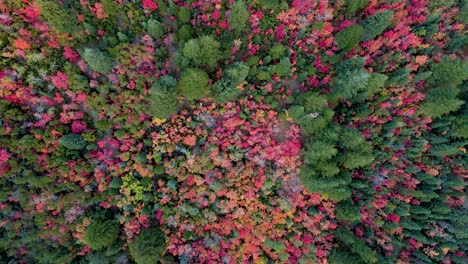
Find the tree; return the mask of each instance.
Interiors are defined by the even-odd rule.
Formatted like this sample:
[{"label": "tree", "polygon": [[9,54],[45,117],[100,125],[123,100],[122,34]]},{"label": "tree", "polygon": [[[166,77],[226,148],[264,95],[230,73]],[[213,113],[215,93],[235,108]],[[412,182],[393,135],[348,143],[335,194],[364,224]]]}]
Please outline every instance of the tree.
[{"label": "tree", "polygon": [[211,36],[206,35],[198,38],[189,40],[184,46],[183,51],[183,55],[188,59],[193,66],[198,67],[203,66],[209,69],[214,69],[221,58],[220,43]]},{"label": "tree", "polygon": [[359,42],[363,33],[363,27],[359,25],[353,25],[351,26],[346,28],[341,31],[336,35],[335,40],[339,49],[344,50],[342,51],[347,52],[349,51],[356,46]]},{"label": "tree", "polygon": [[199,99],[205,96],[210,88],[209,83],[209,79],[207,73],[199,69],[195,68],[188,68],[182,72],[181,77],[177,86],[179,92],[188,99],[193,100]]},{"label": "tree", "polygon": [[54,29],[62,33],[71,33],[75,32],[78,28],[77,27],[77,22],[76,17],[67,10],[60,4],[56,1],[51,1],[41,0],[38,2],[40,9],[40,14],[49,25]]},{"label": "tree", "polygon": [[225,78],[223,78],[215,82],[210,91],[211,96],[214,100],[215,102],[219,103],[223,103],[231,101],[235,99],[240,95],[241,91],[234,84],[232,80]]},{"label": "tree", "polygon": [[394,10],[386,10],[381,12],[380,12],[373,15],[361,22],[361,24],[363,28],[362,40],[364,41],[368,41],[373,39],[377,36],[381,34],[391,23],[394,14]]},{"label": "tree", "polygon": [[110,54],[106,52],[99,49],[97,49],[85,48],[84,53],[83,51],[82,56],[85,61],[90,68],[94,71],[105,74],[110,72],[112,70],[113,66],[113,61],[111,58]]},{"label": "tree", "polygon": [[280,60],[279,64],[277,64],[275,68],[276,72],[277,75],[281,77],[286,77],[290,75],[291,73],[291,63],[289,57],[285,57]]},{"label": "tree", "polygon": [[420,109],[421,113],[432,118],[443,116],[442,115],[459,109],[465,102],[457,98],[458,94],[460,93],[460,89],[458,86],[468,79],[468,63],[458,59],[452,60],[445,56],[440,63],[434,64],[431,66],[432,74],[427,80],[428,86],[432,88],[427,91],[425,95],[426,96],[425,100]]},{"label": "tree", "polygon": [[59,141],[58,140],[59,145],[71,150],[80,150],[86,147],[86,142],[81,135],[72,133],[61,137]]},{"label": "tree", "polygon": [[231,29],[235,32],[236,35],[240,35],[242,32],[246,31],[249,27],[249,21],[250,13],[247,8],[246,5],[243,0],[236,0],[232,5],[229,15],[228,21]]},{"label": "tree", "polygon": [[177,16],[180,21],[184,23],[188,23],[190,20],[190,13],[189,9],[185,8],[186,7],[181,7],[178,12]]},{"label": "tree", "polygon": [[336,68],[336,76],[331,80],[331,84],[335,92],[332,96],[332,98],[343,98],[354,102],[358,102],[367,99],[384,87],[385,82],[388,78],[385,74],[369,73],[363,68],[364,62],[364,58],[356,58],[345,61]]},{"label": "tree", "polygon": [[366,263],[377,263],[377,256],[376,252],[366,245],[366,243],[359,238],[355,237],[353,233],[343,227],[339,227],[335,233],[336,238],[340,241],[353,253],[357,255]]},{"label": "tree", "polygon": [[235,62],[227,68],[225,72],[228,79],[231,80],[234,85],[236,85],[244,81],[247,77],[249,73],[250,68],[249,67],[246,63],[242,62]]},{"label": "tree", "polygon": [[272,46],[274,47],[271,48],[269,53],[272,59],[277,59],[281,58],[286,50],[286,49],[282,44],[278,44],[278,43]]},{"label": "tree", "polygon": [[361,217],[359,210],[359,207],[354,205],[349,201],[340,201],[342,202],[338,203],[335,210],[337,219],[344,221],[350,222],[354,223],[359,221]]},{"label": "tree", "polygon": [[151,19],[146,22],[146,28],[149,35],[155,39],[160,39],[165,33],[165,29],[163,25],[163,24],[156,20],[152,19]]},{"label": "tree", "polygon": [[353,15],[355,14],[357,10],[364,9],[367,5],[368,0],[350,0],[346,2],[347,9],[346,11],[348,15]]},{"label": "tree", "polygon": [[168,118],[177,112],[179,104],[177,98],[177,81],[171,76],[166,75],[161,77],[158,81],[154,83],[150,90],[150,94],[149,98],[150,104],[150,113],[159,118],[166,119]]},{"label": "tree", "polygon": [[165,252],[166,248],[166,238],[164,234],[158,227],[153,227],[141,230],[139,235],[135,237],[133,241],[128,244],[131,256],[137,264],[152,264],[157,263],[161,259]]},{"label": "tree", "polygon": [[115,241],[119,228],[118,222],[112,220],[100,221],[95,220],[87,227],[85,232],[83,236],[83,242],[87,245],[94,250],[99,250],[105,248]]}]

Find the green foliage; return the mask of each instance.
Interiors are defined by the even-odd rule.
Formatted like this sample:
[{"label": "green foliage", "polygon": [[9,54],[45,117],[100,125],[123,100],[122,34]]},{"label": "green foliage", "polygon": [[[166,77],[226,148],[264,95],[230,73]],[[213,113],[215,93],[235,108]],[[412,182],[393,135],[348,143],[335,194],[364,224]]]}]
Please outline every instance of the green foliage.
[{"label": "green foliage", "polygon": [[177,81],[171,76],[167,75],[162,77],[156,82],[155,82],[151,88],[149,97],[150,103],[150,107],[149,109],[151,114],[159,118],[166,119],[177,112],[179,104],[177,98]]},{"label": "green foliage", "polygon": [[455,87],[460,85],[464,81],[468,79],[468,62],[464,61],[460,59],[451,59],[448,57],[444,57],[440,63],[432,64],[431,67],[432,74],[428,80],[428,85],[432,86],[441,87]]},{"label": "green foliage", "polygon": [[359,9],[364,9],[367,5],[368,0],[347,0],[346,3],[347,10],[346,11],[348,15],[352,15],[356,13],[356,11],[361,10]]},{"label": "green foliage", "polygon": [[457,97],[460,92],[460,88],[458,86],[468,79],[468,64],[459,59],[453,60],[445,56],[444,58],[440,63],[434,64],[431,67],[432,74],[427,81],[430,88],[425,94],[426,98],[420,109],[421,113],[427,116],[435,118],[456,110],[466,102],[457,98]]},{"label": "green foliage", "polygon": [[190,68],[183,71],[181,77],[177,86],[179,92],[188,99],[193,100],[199,99],[205,96],[210,88],[209,83],[209,79],[207,73],[199,69],[195,68]]},{"label": "green foliage", "polygon": [[148,34],[155,39],[159,39],[162,38],[165,33],[165,29],[163,24],[156,20],[152,19],[151,19],[147,21],[146,26]]},{"label": "green foliage", "polygon": [[275,44],[270,50],[269,55],[270,53],[271,58],[276,60],[277,59],[281,58],[285,52],[286,51],[286,47],[285,47],[281,44]]},{"label": "green foliage", "polygon": [[364,59],[362,58],[354,58],[346,61],[338,67],[336,76],[332,79],[331,84],[335,92],[334,97],[340,98],[344,98],[353,102],[358,102],[369,98],[385,86],[385,82],[388,78],[386,75],[377,73],[370,73],[363,69]]},{"label": "green foliage", "polygon": [[366,263],[377,263],[377,254],[370,247],[365,244],[365,242],[356,237],[348,230],[342,227],[340,227],[335,234],[336,238],[340,241],[353,253],[357,255]]},{"label": "green foliage", "polygon": [[202,66],[212,69],[216,67],[218,62],[221,58],[220,43],[211,36],[206,35],[198,38],[189,40],[184,46],[183,51],[183,55],[188,59],[193,66],[198,67]]},{"label": "green foliage", "polygon": [[105,248],[110,245],[116,240],[119,228],[119,224],[115,221],[111,220],[107,220],[105,221],[94,221],[87,227],[83,236],[83,242],[87,245],[94,250],[99,250]]},{"label": "green foliage", "polygon": [[361,264],[365,263],[361,261],[360,257],[356,255],[341,247],[340,248],[336,248],[332,253],[328,259],[328,263],[333,264]]},{"label": "green foliage", "polygon": [[380,12],[373,15],[364,20],[361,24],[363,28],[362,40],[364,41],[368,41],[373,39],[382,33],[386,29],[390,26],[394,14],[394,10],[386,10],[381,12]]},{"label": "green foliage", "polygon": [[90,68],[90,69],[99,73],[103,73],[104,74],[108,73],[112,70],[113,66],[113,61],[109,53],[102,51],[98,49],[85,48],[83,54],[82,52],[82,56],[85,61]]},{"label": "green foliage", "polygon": [[225,73],[227,78],[232,81],[234,85],[236,85],[244,81],[247,77],[250,69],[248,65],[246,63],[242,62],[236,62],[227,68]]},{"label": "green foliage", "polygon": [[341,175],[341,174],[335,177],[321,177],[316,174],[316,170],[314,167],[306,166],[302,166],[300,175],[299,175],[302,183],[307,190],[312,193],[318,193],[324,196],[325,198],[336,201],[341,201],[347,199],[351,197],[352,191],[348,186],[351,182],[351,174]]},{"label": "green foliage", "polygon": [[141,233],[135,237],[133,241],[128,244],[131,255],[134,261],[138,264],[151,264],[158,263],[158,261],[162,259],[166,249],[166,240],[165,236],[160,229],[155,227],[150,228],[141,230]]},{"label": "green foliage", "polygon": [[40,9],[41,17],[54,29],[55,29],[61,33],[72,33],[78,30],[77,25],[77,21],[76,17],[72,14],[56,1],[45,0],[41,0],[38,2]]},{"label": "green foliage", "polygon": [[60,145],[68,149],[73,150],[80,150],[85,148],[86,147],[86,143],[81,135],[72,133],[61,137],[59,141],[58,142]]},{"label": "green foliage", "polygon": [[177,15],[179,20],[184,23],[188,23],[190,20],[190,10],[184,7],[181,7]]},{"label": "green foliage", "polygon": [[291,63],[289,57],[285,57],[280,60],[279,64],[276,65],[276,74],[281,77],[286,77],[290,75],[291,73]]},{"label": "green foliage", "polygon": [[250,13],[247,9],[246,5],[243,0],[235,0],[232,6],[230,11],[228,20],[230,27],[236,35],[240,35],[241,33],[246,31],[249,27],[249,21]]},{"label": "green foliage", "polygon": [[225,78],[223,78],[214,83],[210,91],[211,97],[213,98],[215,102],[219,103],[223,103],[234,100],[235,99],[240,95],[241,91],[241,90],[237,88],[234,84],[234,82],[229,79]]},{"label": "green foliage", "polygon": [[351,223],[358,222],[361,218],[361,216],[359,211],[359,207],[355,205],[352,205],[350,201],[343,201],[339,203],[338,203],[335,209],[337,219],[341,220],[342,221],[353,222]]},{"label": "green foliage", "polygon": [[356,46],[359,42],[363,33],[363,27],[359,25],[353,25],[351,26],[346,28],[341,31],[336,35],[335,40],[337,44],[338,48],[346,52],[349,51]]}]

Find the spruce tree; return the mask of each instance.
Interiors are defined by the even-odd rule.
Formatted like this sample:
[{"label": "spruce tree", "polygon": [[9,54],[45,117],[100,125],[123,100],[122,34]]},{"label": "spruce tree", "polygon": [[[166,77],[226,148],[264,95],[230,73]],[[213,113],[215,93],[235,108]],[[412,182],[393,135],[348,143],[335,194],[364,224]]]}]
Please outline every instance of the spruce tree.
[{"label": "spruce tree", "polygon": [[249,21],[250,13],[247,8],[245,2],[242,0],[235,0],[232,6],[230,11],[228,20],[230,28],[232,29],[235,34],[239,36],[241,33],[246,31],[249,27]]},{"label": "spruce tree", "polygon": [[83,236],[83,242],[91,248],[95,250],[99,250],[105,248],[111,244],[117,237],[118,230],[120,225],[115,221],[110,220],[102,221],[95,220],[87,227],[85,232]]},{"label": "spruce tree", "polygon": [[386,10],[381,12],[380,12],[373,15],[361,22],[361,24],[363,28],[362,40],[364,41],[368,41],[373,39],[382,33],[386,29],[390,26],[394,14],[394,10]]},{"label": "spruce tree", "polygon": [[141,230],[139,235],[135,237],[133,241],[129,242],[129,248],[131,256],[137,264],[151,264],[158,263],[158,261],[162,259],[166,249],[166,238],[164,234],[159,228],[155,227],[150,228]]},{"label": "spruce tree", "polygon": [[209,79],[207,73],[202,70],[195,68],[188,68],[182,72],[181,77],[178,83],[177,87],[179,92],[184,96],[190,100],[194,100],[199,99],[205,96],[210,88],[209,83]]}]

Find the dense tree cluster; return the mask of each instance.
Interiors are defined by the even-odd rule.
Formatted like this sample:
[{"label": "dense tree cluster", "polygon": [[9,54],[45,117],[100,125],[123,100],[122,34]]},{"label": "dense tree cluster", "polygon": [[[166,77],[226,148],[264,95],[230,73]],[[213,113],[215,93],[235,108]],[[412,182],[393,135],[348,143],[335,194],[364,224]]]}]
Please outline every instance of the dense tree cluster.
[{"label": "dense tree cluster", "polygon": [[301,0],[188,0],[21,0],[0,0],[0,263],[80,264],[85,263],[317,263],[321,264],[466,263],[468,247],[466,201],[468,117],[468,64],[466,60],[468,1],[383,0],[315,1]]}]

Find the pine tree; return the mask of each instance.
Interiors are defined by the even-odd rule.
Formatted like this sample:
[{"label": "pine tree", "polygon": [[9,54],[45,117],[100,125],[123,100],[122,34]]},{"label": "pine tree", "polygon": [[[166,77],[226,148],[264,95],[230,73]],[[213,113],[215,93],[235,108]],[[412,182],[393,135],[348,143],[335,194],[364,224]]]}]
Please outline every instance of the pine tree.
[{"label": "pine tree", "polygon": [[85,60],[90,69],[99,73],[103,73],[104,74],[108,73],[112,70],[113,66],[113,61],[109,53],[102,51],[98,49],[85,48],[84,52],[82,54],[83,59]]},{"label": "pine tree", "polygon": [[286,49],[282,44],[278,44],[278,43],[274,45],[273,46],[270,50],[269,54],[273,60],[274,60],[278,59],[282,57],[286,50]]},{"label": "pine tree", "polygon": [[60,4],[56,1],[41,0],[38,2],[40,9],[41,17],[54,29],[62,33],[73,33],[78,30],[76,17],[67,10]]},{"label": "pine tree", "polygon": [[234,100],[235,99],[240,95],[241,91],[241,90],[237,88],[232,80],[225,78],[223,78],[214,83],[210,91],[211,96],[214,100],[215,102],[219,103],[223,103]]},{"label": "pine tree", "polygon": [[80,150],[86,147],[86,142],[81,135],[72,133],[61,137],[58,143],[62,146],[68,149],[73,150]]},{"label": "pine tree", "polygon": [[210,88],[209,83],[209,79],[207,73],[199,69],[195,68],[188,68],[182,72],[181,77],[177,86],[179,92],[188,99],[193,100],[199,99],[205,96]]},{"label": "pine tree", "polygon": [[161,77],[158,81],[154,83],[150,91],[149,102],[150,100],[150,113],[158,117],[159,118],[166,119],[168,118],[177,112],[179,104],[177,98],[177,83],[175,79],[171,76],[166,75]]},{"label": "pine tree", "polygon": [[166,240],[165,236],[159,228],[155,227],[150,228],[141,230],[139,235],[135,237],[133,241],[128,244],[131,256],[137,264],[151,264],[158,263],[158,261],[162,259],[166,249]]},{"label": "pine tree", "polygon": [[344,50],[342,51],[347,52],[354,48],[359,42],[363,33],[363,27],[359,25],[353,25],[351,26],[346,28],[341,31],[336,35],[335,40],[339,49]]},{"label": "pine tree", "polygon": [[95,250],[99,250],[105,248],[117,239],[117,235],[119,227],[119,224],[115,221],[109,220],[103,221],[99,221],[95,220],[87,227],[85,232],[83,235],[83,242],[91,248]]},{"label": "pine tree", "polygon": [[338,203],[335,210],[337,219],[341,220],[342,221],[353,222],[351,223],[358,222],[361,218],[361,217],[358,206],[354,205],[349,201],[340,201],[342,202]]},{"label": "pine tree", "polygon": [[291,73],[291,62],[289,58],[290,57],[284,57],[280,60],[279,64],[276,65],[275,70],[276,74],[281,77],[288,77]]},{"label": "pine tree", "polygon": [[183,56],[189,59],[191,64],[196,67],[207,67],[208,69],[212,69],[216,67],[222,55],[220,48],[221,47],[220,43],[211,36],[206,35],[198,38],[189,40],[184,46],[183,51]]},{"label": "pine tree", "polygon": [[235,62],[226,69],[225,73],[227,78],[232,81],[233,84],[236,85],[242,82],[247,78],[249,71],[249,67],[246,63],[242,62]]},{"label": "pine tree", "polygon": [[165,33],[165,29],[163,25],[163,24],[156,20],[152,19],[151,19],[146,22],[146,28],[149,35],[155,39],[160,39]]},{"label": "pine tree", "polygon": [[363,34],[361,39],[364,41],[368,41],[373,39],[382,33],[386,29],[390,26],[391,23],[393,18],[394,12],[393,10],[387,10],[380,12],[373,15],[361,22],[361,24],[363,28]]},{"label": "pine tree", "polygon": [[359,238],[355,237],[353,233],[343,227],[339,227],[335,233],[336,238],[340,241],[353,253],[357,255],[366,263],[377,263],[377,256],[376,252],[366,245],[366,243]]},{"label": "pine tree", "polygon": [[249,21],[250,13],[247,8],[246,5],[243,0],[236,0],[232,5],[229,15],[228,21],[231,29],[233,30],[236,35],[240,35],[242,32],[246,31],[249,27]]}]

